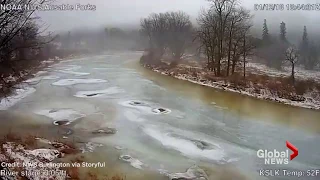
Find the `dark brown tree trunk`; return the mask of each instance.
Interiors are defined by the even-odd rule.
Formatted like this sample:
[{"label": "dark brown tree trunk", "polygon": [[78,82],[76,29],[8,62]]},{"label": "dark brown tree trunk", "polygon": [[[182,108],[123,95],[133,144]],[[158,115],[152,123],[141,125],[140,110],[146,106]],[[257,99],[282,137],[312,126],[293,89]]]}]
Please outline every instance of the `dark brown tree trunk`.
[{"label": "dark brown tree trunk", "polygon": [[232,72],[231,70],[232,74],[234,74],[235,70],[235,65],[236,65],[235,61],[236,60],[232,61]]},{"label": "dark brown tree trunk", "polygon": [[245,80],[246,74],[246,38],[244,34],[244,41],[243,46],[244,50],[243,57],[243,76]]},{"label": "dark brown tree trunk", "polygon": [[226,76],[229,76],[230,65],[231,51],[231,36],[230,34],[229,41],[228,53],[227,68],[227,72]]},{"label": "dark brown tree trunk", "polygon": [[227,72],[226,76],[229,76],[230,64],[231,53],[231,49],[232,35],[233,24],[232,23],[229,35],[229,39],[228,52],[227,68]]},{"label": "dark brown tree trunk", "polygon": [[294,75],[294,71],[295,65],[292,61],[292,70],[291,74],[292,82],[294,83],[295,80]]}]

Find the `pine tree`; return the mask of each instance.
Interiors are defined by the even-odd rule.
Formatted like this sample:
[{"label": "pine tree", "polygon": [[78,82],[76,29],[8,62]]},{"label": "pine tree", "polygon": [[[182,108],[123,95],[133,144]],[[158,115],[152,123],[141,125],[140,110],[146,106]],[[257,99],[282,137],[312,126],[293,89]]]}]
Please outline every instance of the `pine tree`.
[{"label": "pine tree", "polygon": [[263,28],[263,30],[262,39],[265,44],[268,44],[270,40],[269,33],[267,25],[267,23],[266,19],[264,19]]},{"label": "pine tree", "polygon": [[303,39],[302,37],[303,42],[308,43],[308,37],[307,30],[306,26],[304,26],[303,35]]},{"label": "pine tree", "polygon": [[286,33],[287,33],[286,30],[286,24],[283,22],[281,22],[280,25],[280,40],[283,42],[287,42]]},{"label": "pine tree", "polygon": [[308,63],[309,49],[309,45],[307,29],[306,26],[304,26],[302,40],[300,44],[299,51],[300,49],[300,63],[304,64],[305,66],[309,66],[307,65]]}]

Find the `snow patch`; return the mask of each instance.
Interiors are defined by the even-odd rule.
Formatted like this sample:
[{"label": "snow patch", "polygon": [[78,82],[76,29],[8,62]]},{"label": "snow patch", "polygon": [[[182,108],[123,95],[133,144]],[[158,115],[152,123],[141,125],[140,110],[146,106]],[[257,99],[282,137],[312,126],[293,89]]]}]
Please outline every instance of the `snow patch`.
[{"label": "snow patch", "polygon": [[94,152],[94,150],[98,147],[102,147],[103,145],[98,143],[90,142],[87,143],[83,145],[85,146],[81,147],[80,146],[80,150],[82,151],[82,153],[90,152]]},{"label": "snow patch", "polygon": [[[15,162],[22,163],[35,164],[39,164],[44,162],[42,161],[52,161],[62,154],[58,150],[52,149],[41,149],[29,150],[25,150],[24,146],[10,142],[5,143],[7,144],[3,144],[3,148],[4,152],[9,158]],[[53,175],[44,173],[36,174],[38,173],[29,173],[25,175],[29,179],[37,180],[50,179],[63,180],[67,178],[65,173],[58,173]],[[37,170],[44,172],[45,171],[56,171],[56,172],[60,171],[60,169],[55,167],[45,167],[37,166]],[[31,166],[25,166],[24,169],[26,171],[33,172],[35,167]],[[13,178],[17,180],[17,177]]]},{"label": "snow patch", "polygon": [[48,149],[36,149],[34,150],[25,150],[25,153],[28,154],[32,155],[38,158],[43,159],[50,161],[52,161],[58,157],[60,153],[58,150]]},{"label": "snow patch", "polygon": [[[271,68],[265,65],[260,63],[248,62],[247,65],[249,71],[252,71],[256,73],[270,75],[268,76],[281,77],[287,77],[291,75],[291,67],[289,67],[285,66],[283,71],[278,70],[273,68]],[[295,75],[297,78],[306,80],[308,79],[312,79],[317,81],[320,82],[320,72],[318,71],[306,70],[298,66],[299,67],[295,67]]]}]

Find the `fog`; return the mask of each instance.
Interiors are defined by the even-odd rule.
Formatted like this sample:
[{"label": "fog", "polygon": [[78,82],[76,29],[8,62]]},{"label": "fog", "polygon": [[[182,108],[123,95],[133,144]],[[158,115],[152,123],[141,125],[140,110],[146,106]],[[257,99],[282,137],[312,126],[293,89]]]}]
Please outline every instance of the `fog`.
[{"label": "fog", "polygon": [[[92,28],[110,26],[133,27],[138,27],[141,18],[149,15],[150,13],[155,12],[175,11],[180,10],[184,11],[192,17],[193,22],[196,22],[196,19],[201,8],[209,7],[206,0],[163,0],[159,1],[147,0],[115,0],[58,0],[55,4],[75,4],[75,3],[96,5],[97,11],[54,11],[40,12],[39,14],[44,22],[48,25],[50,25],[49,29],[52,31],[58,31],[71,30],[75,28]],[[260,1],[252,0],[241,0],[241,4],[247,8],[252,10],[254,17],[253,21],[258,29],[262,27],[263,19],[267,18],[271,32],[274,29],[278,30],[279,24],[282,20],[286,22],[288,30],[292,28],[299,29],[301,32],[304,25],[308,26],[309,32],[314,32],[318,31],[319,25],[317,17],[319,12],[317,11],[310,11],[310,12],[301,10],[297,11],[254,11],[253,8],[255,3],[285,3],[316,3],[320,1],[314,0],[284,0],[280,1],[276,0],[264,0]]]},{"label": "fog", "polygon": [[147,0],[134,0],[136,1],[128,0],[61,0],[55,3],[57,4],[61,4],[65,3],[72,4],[76,3],[96,5],[97,9],[96,11],[71,11],[67,12],[59,11],[43,12],[39,13],[43,21],[50,25],[50,30],[55,31],[59,31],[68,30],[81,27],[86,27],[91,28],[108,26],[135,27],[139,27],[140,18],[148,16],[151,13],[156,12],[156,13],[160,12],[173,11],[181,10],[186,12],[193,17],[194,22],[201,7],[206,7],[208,3],[204,0],[163,0],[159,1]]}]

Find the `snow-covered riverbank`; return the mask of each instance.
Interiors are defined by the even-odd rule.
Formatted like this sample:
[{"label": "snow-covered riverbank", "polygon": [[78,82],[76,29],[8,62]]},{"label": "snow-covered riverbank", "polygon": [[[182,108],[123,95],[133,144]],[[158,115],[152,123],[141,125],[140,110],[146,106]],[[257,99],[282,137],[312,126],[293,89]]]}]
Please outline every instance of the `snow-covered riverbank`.
[{"label": "snow-covered riverbank", "polygon": [[308,92],[302,95],[290,94],[291,99],[282,98],[277,95],[278,94],[273,92],[267,87],[261,87],[260,84],[258,89],[256,84],[250,83],[249,87],[240,87],[233,84],[229,82],[224,80],[216,81],[211,80],[206,78],[205,74],[200,74],[195,75],[187,71],[189,70],[175,72],[177,71],[170,69],[153,67],[148,65],[143,66],[155,72],[182,80],[188,81],[196,84],[226,91],[233,92],[252,97],[264,100],[267,100],[284,104],[311,109],[320,110],[320,94],[316,91]]},{"label": "snow-covered riverbank", "polygon": [[1,177],[10,180],[19,179],[24,177],[35,180],[52,179],[63,180],[68,178],[68,170],[59,165],[62,163],[56,163],[54,160],[62,158],[68,154],[74,154],[78,152],[75,148],[59,142],[50,141],[46,139],[31,137],[33,136],[22,138],[19,137],[11,138],[15,135],[10,135],[8,140],[1,143],[0,158]]}]

